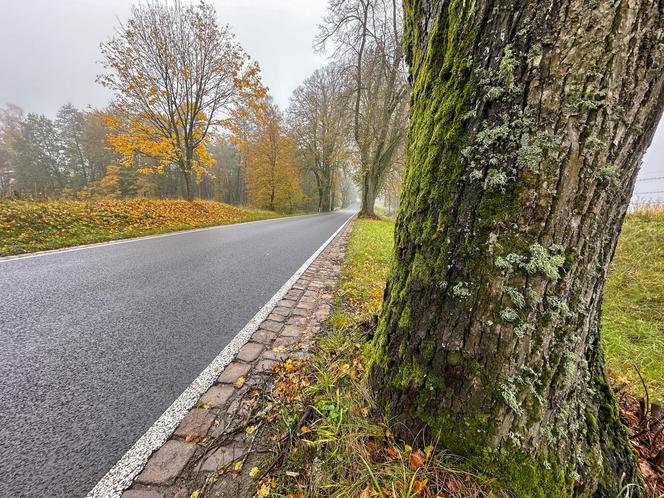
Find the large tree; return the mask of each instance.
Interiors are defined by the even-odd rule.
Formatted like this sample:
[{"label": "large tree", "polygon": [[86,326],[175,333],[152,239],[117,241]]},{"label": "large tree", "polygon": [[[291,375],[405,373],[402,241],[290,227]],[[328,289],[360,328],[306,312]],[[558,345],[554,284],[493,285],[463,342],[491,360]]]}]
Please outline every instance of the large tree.
[{"label": "large tree", "polygon": [[219,127],[232,127],[231,118],[257,102],[266,92],[260,81],[259,69],[234,40],[229,28],[218,25],[214,8],[204,2],[183,6],[180,2],[170,3],[156,1],[133,6],[129,21],[118,28],[114,37],[101,45],[108,73],[99,77],[100,82],[114,91],[118,109],[126,114],[125,118],[114,122],[119,131],[112,144],[132,163],[137,153],[158,159],[157,170],[162,172],[172,164],[176,164],[184,178],[188,200],[193,199],[194,189],[191,181],[200,176],[211,159],[205,148],[211,131]]},{"label": "large tree", "polygon": [[292,211],[301,200],[302,194],[299,184],[299,172],[296,166],[296,142],[286,131],[281,112],[274,103],[269,99],[265,106],[265,110],[258,123],[255,135],[247,145],[247,159],[246,186],[250,203],[254,206],[269,210]]},{"label": "large tree", "polygon": [[305,168],[315,176],[319,200],[318,210],[323,213],[335,208],[333,200],[336,182],[342,163],[349,157],[349,146],[347,138],[348,103],[350,98],[346,88],[344,73],[338,65],[330,64],[315,71],[313,75],[306,79],[303,84],[294,91],[288,111],[288,119],[294,136],[302,154]]},{"label": "large tree", "polygon": [[406,121],[409,90],[402,46],[402,10],[400,0],[329,0],[327,13],[318,38],[318,44],[323,48],[331,44],[334,48],[334,54],[347,76],[345,82],[352,97],[349,103],[348,117],[351,124],[348,128],[355,146],[356,177],[361,191],[361,215],[374,216],[375,201],[383,186],[384,181],[394,164],[394,158],[406,135]]},{"label": "large tree", "polygon": [[395,258],[376,335],[371,380],[383,405],[394,415],[405,437],[422,430],[499,478],[520,496],[619,496],[622,485],[632,483],[631,494],[641,494],[633,453],[608,382],[600,338],[601,294],[643,154],[651,139],[664,107],[664,8],[655,0],[520,2],[436,0],[405,0],[405,47],[413,84],[408,165],[396,228]]}]

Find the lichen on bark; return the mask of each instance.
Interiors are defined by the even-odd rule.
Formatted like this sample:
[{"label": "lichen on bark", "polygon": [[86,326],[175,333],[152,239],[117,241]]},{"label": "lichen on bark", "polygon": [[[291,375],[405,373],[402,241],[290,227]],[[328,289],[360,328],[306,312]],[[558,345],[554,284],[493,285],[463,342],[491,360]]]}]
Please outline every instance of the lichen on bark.
[{"label": "lichen on bark", "polygon": [[663,12],[655,0],[563,2],[522,1],[515,4],[476,0],[405,0],[405,48],[411,70],[412,87],[408,166],[395,233],[395,258],[374,343],[371,379],[382,405],[396,417],[406,439],[423,430],[494,475],[521,496],[614,496],[625,482],[640,483],[629,442],[608,383],[599,334],[602,287],[643,153],[651,139],[663,108]]}]

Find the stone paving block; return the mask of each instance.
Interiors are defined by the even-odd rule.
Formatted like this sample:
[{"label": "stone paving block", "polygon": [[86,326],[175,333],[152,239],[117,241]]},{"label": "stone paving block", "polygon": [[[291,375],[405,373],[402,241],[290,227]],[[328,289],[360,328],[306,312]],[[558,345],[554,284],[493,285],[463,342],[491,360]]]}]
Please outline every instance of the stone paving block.
[{"label": "stone paving block", "polygon": [[177,440],[171,439],[164,444],[148,461],[144,469],[136,479],[136,482],[144,484],[167,485],[172,484],[194,454],[196,450],[196,445]]},{"label": "stone paving block", "polygon": [[306,326],[307,322],[307,318],[303,316],[294,316],[289,318],[286,322],[287,325]]},{"label": "stone paving block", "polygon": [[291,300],[287,299],[281,299],[277,304],[277,306],[281,307],[292,308],[296,305],[296,301]]},{"label": "stone paving block", "polygon": [[297,304],[297,308],[308,310],[310,310],[314,309],[316,305],[312,302],[305,302],[301,301]]},{"label": "stone paving block", "polygon": [[291,310],[287,307],[277,306],[273,309],[272,313],[274,314],[278,314],[283,316],[286,317],[289,315]]},{"label": "stone paving block", "polygon": [[261,373],[272,372],[274,365],[278,363],[275,360],[271,359],[263,359],[257,363],[256,367],[255,367],[257,372]]},{"label": "stone paving block", "polygon": [[131,489],[124,492],[121,496],[121,498],[164,498],[165,494],[159,491],[151,489]]},{"label": "stone paving block", "polygon": [[281,322],[285,321],[286,317],[285,315],[281,315],[273,312],[267,317],[267,321],[268,320],[276,322]]},{"label": "stone paving block", "polygon": [[267,330],[274,332],[279,332],[283,326],[283,323],[267,320],[262,323],[260,327]]},{"label": "stone paving block", "polygon": [[293,337],[297,337],[301,336],[304,330],[304,326],[290,325],[286,325],[282,331],[280,336]]},{"label": "stone paving block", "polygon": [[199,408],[193,408],[185,417],[181,422],[174,434],[183,437],[189,436],[198,437],[204,437],[207,433],[215,419],[215,415],[211,412],[207,410]]},{"label": "stone paving block", "polygon": [[227,385],[214,385],[201,397],[201,401],[215,408],[219,408],[223,406],[228,400],[232,394],[234,390],[233,386]]},{"label": "stone paving block", "polygon": [[252,335],[251,340],[254,342],[260,343],[266,345],[271,343],[277,336],[277,334],[271,331],[266,330],[262,329],[259,329]]},{"label": "stone paving block", "polygon": [[251,362],[257,359],[264,347],[262,344],[251,342],[246,344],[238,351],[237,356],[238,359],[247,362]]},{"label": "stone paving block", "polygon": [[237,361],[234,361],[228,365],[220,375],[218,379],[218,383],[232,384],[241,376],[243,376],[247,374],[251,368],[251,364],[242,363]]},{"label": "stone paving block", "polygon": [[232,445],[222,447],[206,457],[200,462],[196,468],[196,472],[213,472],[230,465],[237,459],[243,456],[246,451],[246,447],[235,446],[231,444]]},{"label": "stone paving block", "polygon": [[283,348],[287,348],[295,344],[299,341],[299,337],[287,337],[283,336],[276,339],[273,344],[273,349]]}]

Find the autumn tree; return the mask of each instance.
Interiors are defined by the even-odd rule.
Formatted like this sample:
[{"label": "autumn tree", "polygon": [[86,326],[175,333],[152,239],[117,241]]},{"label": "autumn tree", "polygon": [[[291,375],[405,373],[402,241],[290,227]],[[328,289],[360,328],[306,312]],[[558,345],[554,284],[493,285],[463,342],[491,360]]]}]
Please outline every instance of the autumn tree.
[{"label": "autumn tree", "polygon": [[374,216],[375,201],[394,162],[396,152],[405,139],[407,126],[406,122],[409,90],[402,46],[402,9],[400,0],[329,0],[328,12],[321,29],[317,42],[320,47],[333,46],[334,56],[346,73],[352,99],[350,110],[352,134],[355,146],[358,183],[362,194],[361,215]]},{"label": "autumn tree", "polygon": [[654,0],[626,2],[467,2],[406,0],[405,45],[412,83],[409,160],[396,228],[395,258],[376,335],[371,380],[382,405],[388,408],[406,438],[423,431],[497,477],[519,496],[588,496],[611,497],[643,494],[631,447],[608,382],[600,336],[602,290],[644,151],[650,142],[664,106],[664,9]]},{"label": "autumn tree", "polygon": [[343,71],[334,63],[318,70],[294,91],[288,111],[288,120],[302,155],[302,160],[305,169],[315,176],[319,199],[318,208],[319,212],[334,210],[333,197],[335,177],[338,177],[338,170],[349,155],[349,145],[347,137],[347,128],[349,96]]},{"label": "autumn tree", "polygon": [[286,130],[281,113],[275,104],[269,100],[259,121],[254,138],[247,146],[247,189],[250,203],[255,206],[271,210],[292,211],[302,196],[299,185],[299,174],[296,163],[296,143]]},{"label": "autumn tree", "polygon": [[113,38],[101,45],[108,73],[99,77],[101,83],[115,92],[117,107],[126,113],[126,118],[114,123],[118,129],[113,144],[129,163],[138,154],[158,159],[154,170],[161,172],[171,164],[176,164],[185,182],[187,199],[192,200],[194,193],[192,182],[200,176],[211,159],[206,149],[211,131],[232,125],[229,118],[245,107],[250,107],[265,94],[260,78],[258,67],[235,41],[228,27],[219,27],[214,7],[202,1],[185,7],[178,2],[172,3],[151,2],[133,6],[129,20],[118,28]]}]

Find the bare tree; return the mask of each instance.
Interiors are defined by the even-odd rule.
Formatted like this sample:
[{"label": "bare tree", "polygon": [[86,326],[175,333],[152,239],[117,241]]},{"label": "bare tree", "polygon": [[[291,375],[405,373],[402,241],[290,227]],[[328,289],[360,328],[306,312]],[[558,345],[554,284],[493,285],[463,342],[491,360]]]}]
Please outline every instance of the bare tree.
[{"label": "bare tree", "polygon": [[337,65],[332,64],[318,70],[294,91],[288,113],[288,118],[299,147],[304,157],[305,166],[315,177],[319,194],[319,211],[324,212],[333,209],[333,190],[335,174],[344,159],[348,157],[348,145],[346,126],[349,96],[347,92],[343,73]]},{"label": "bare tree", "polygon": [[130,160],[137,153],[159,158],[161,168],[175,163],[184,177],[188,199],[193,199],[192,176],[201,173],[206,163],[211,160],[204,147],[211,129],[220,126],[231,126],[230,118],[245,106],[250,106],[266,93],[260,81],[258,67],[234,40],[229,28],[217,26],[215,8],[203,2],[184,7],[178,2],[170,4],[154,1],[133,7],[129,21],[118,28],[113,38],[101,45],[108,73],[99,77],[100,82],[115,92],[118,107],[127,112],[125,139],[114,141],[115,146]]},{"label": "bare tree", "polygon": [[392,166],[394,154],[406,136],[407,102],[409,93],[403,52],[401,44],[402,32],[402,9],[398,0],[330,0],[327,14],[317,41],[319,47],[323,49],[330,43],[334,45],[334,57],[343,62],[349,77],[353,98],[352,109],[353,135],[357,153],[358,180],[362,194],[361,214],[373,217],[375,201],[387,173]]}]

